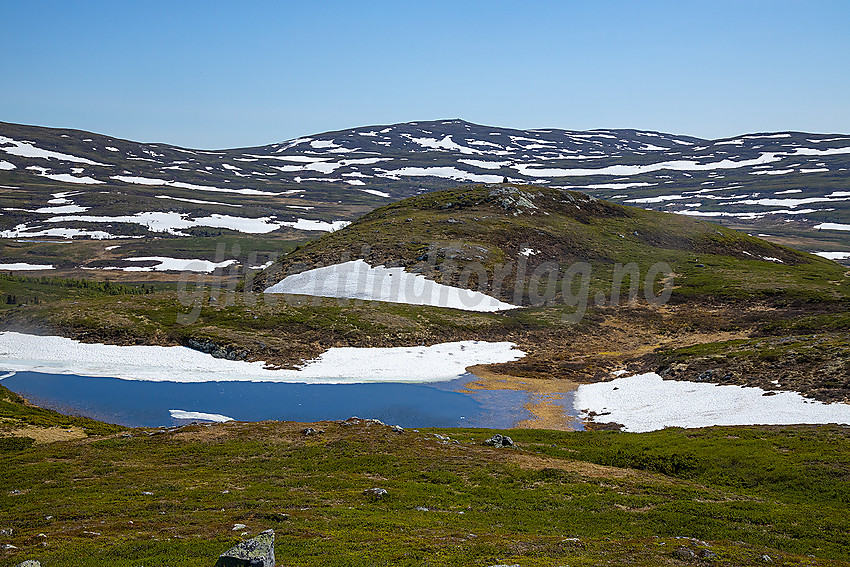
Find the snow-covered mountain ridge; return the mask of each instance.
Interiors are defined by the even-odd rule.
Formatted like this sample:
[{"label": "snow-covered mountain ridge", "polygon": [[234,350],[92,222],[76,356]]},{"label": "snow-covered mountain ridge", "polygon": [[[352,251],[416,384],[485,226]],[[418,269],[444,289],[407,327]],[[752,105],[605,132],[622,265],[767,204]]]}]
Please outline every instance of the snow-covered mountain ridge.
[{"label": "snow-covered mountain ridge", "polygon": [[0,190],[3,194],[0,237],[141,237],[160,234],[187,235],[199,230],[230,230],[251,234],[311,230],[333,230],[374,207],[415,194],[466,183],[511,181],[576,189],[617,202],[700,217],[735,225],[773,228],[790,236],[829,235],[841,245],[850,227],[850,135],[789,132],[749,134],[719,141],[640,130],[575,131],[552,129],[521,130],[475,125],[459,119],[354,128],[304,137],[265,146],[211,151],[181,148],[163,144],[144,144],[78,131],[0,123]]}]

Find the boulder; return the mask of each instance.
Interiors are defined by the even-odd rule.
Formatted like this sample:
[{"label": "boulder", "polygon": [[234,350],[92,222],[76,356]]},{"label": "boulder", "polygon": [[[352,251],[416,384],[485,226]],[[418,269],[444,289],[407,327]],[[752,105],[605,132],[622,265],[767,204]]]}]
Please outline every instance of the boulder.
[{"label": "boulder", "polygon": [[275,567],[274,546],[274,530],[266,530],[255,537],[245,541],[235,546],[221,555],[215,565],[215,567]]},{"label": "boulder", "polygon": [[41,565],[39,561],[35,560],[26,560],[16,565],[15,567],[41,567]]},{"label": "boulder", "polygon": [[375,499],[380,499],[385,497],[389,494],[386,489],[376,487],[364,490],[363,494],[371,497]]},{"label": "boulder", "polygon": [[511,438],[507,436],[499,434],[494,434],[491,438],[487,439],[484,443],[485,445],[492,446],[497,448],[514,446],[514,444]]}]

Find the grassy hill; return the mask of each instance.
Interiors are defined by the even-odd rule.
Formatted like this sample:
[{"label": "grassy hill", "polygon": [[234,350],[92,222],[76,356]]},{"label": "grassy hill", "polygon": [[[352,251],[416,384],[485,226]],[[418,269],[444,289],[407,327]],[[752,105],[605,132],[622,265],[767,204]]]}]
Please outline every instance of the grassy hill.
[{"label": "grassy hill", "polygon": [[[662,263],[672,268],[673,300],[683,301],[693,297],[751,298],[775,296],[833,301],[850,297],[850,280],[843,273],[847,270],[833,262],[695,218],[630,207],[600,200],[578,192],[535,186],[499,184],[464,186],[413,197],[373,210],[342,230],[323,236],[292,252],[255,280],[254,290],[262,290],[279,276],[360,257],[373,265],[403,266],[441,283],[483,291],[505,301],[525,305],[540,303],[543,296],[550,303],[563,303],[563,286],[559,283],[554,295],[546,296],[542,287],[556,271],[560,283],[571,265],[582,262],[591,264],[590,298],[604,293],[604,304],[610,304],[615,265],[635,265],[643,279],[654,264]],[[629,276],[624,278],[623,300],[628,298]],[[543,279],[536,289],[528,287]]]}]

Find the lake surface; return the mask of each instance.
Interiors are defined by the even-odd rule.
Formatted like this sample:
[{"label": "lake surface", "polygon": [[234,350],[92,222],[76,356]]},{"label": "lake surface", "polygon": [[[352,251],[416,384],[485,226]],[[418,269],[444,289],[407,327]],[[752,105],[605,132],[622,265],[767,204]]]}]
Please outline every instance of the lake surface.
[{"label": "lake surface", "polygon": [[[190,383],[137,381],[108,378],[49,374],[34,372],[17,372],[0,383],[38,405],[69,414],[82,415],[103,421],[134,427],[168,426],[187,422],[172,418],[169,410],[174,409],[223,415],[241,421],[281,420],[305,422],[345,419],[354,415],[408,427],[469,427],[508,428],[532,416],[524,407],[530,398],[526,392],[507,390],[478,390],[459,392],[469,382],[478,378],[468,373],[455,380],[422,384],[385,383],[321,384],[250,382],[212,382]],[[565,403],[568,414],[571,408]]]}]

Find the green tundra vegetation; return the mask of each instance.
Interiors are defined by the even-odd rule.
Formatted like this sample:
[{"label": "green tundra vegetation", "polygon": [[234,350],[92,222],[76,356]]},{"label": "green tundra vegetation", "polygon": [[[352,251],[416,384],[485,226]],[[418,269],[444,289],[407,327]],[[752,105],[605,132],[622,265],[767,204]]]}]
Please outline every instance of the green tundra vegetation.
[{"label": "green tundra vegetation", "polygon": [[[11,566],[31,557],[46,566],[212,565],[219,552],[270,527],[277,533],[276,556],[281,565],[661,565],[846,565],[850,536],[850,429],[841,426],[725,427],[632,434],[609,431],[564,432],[544,430],[511,430],[515,447],[495,449],[482,444],[494,431],[467,429],[393,431],[380,423],[355,420],[314,424],[323,434],[304,436],[304,424],[273,422],[196,425],[165,429],[128,429],[87,426],[87,438],[46,443],[0,443],[0,529],[11,530],[1,541],[16,548],[0,550],[0,566]],[[2,419],[67,424],[65,416],[46,417],[3,389]],[[386,498],[375,498],[363,493],[374,486],[388,490]]]}]

